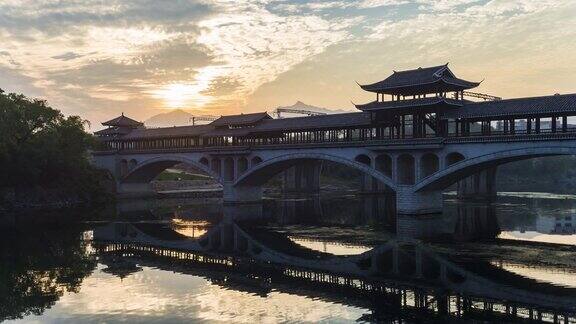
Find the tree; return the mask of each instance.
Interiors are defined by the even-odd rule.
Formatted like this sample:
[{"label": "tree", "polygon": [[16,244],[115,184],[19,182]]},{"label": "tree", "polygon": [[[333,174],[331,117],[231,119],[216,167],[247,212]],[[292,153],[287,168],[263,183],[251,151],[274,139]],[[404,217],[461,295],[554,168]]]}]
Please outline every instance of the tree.
[{"label": "tree", "polygon": [[98,177],[102,176],[90,165],[87,154],[88,150],[95,142],[93,136],[87,133],[84,127],[88,123],[77,116],[65,117],[61,112],[48,106],[47,101],[28,98],[21,94],[7,94],[0,90],[0,187],[27,188],[38,186],[45,188],[59,188],[82,195],[90,195],[97,191],[102,191],[98,186]]}]

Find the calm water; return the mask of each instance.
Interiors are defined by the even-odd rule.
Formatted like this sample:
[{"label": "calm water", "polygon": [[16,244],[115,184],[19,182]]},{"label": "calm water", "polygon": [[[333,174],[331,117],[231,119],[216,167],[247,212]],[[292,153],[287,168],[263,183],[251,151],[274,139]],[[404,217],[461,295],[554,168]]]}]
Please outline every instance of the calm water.
[{"label": "calm water", "polygon": [[459,203],[447,196],[445,214],[415,217],[395,216],[390,207],[391,196],[341,196],[318,199],[270,199],[259,205],[224,206],[217,200],[170,200],[126,201],[99,211],[76,211],[2,218],[0,242],[0,321],[13,322],[85,323],[90,322],[234,322],[257,323],[296,322],[439,322],[467,320],[509,322],[532,318],[550,322],[576,323],[576,196],[529,193],[503,193],[495,204]]}]

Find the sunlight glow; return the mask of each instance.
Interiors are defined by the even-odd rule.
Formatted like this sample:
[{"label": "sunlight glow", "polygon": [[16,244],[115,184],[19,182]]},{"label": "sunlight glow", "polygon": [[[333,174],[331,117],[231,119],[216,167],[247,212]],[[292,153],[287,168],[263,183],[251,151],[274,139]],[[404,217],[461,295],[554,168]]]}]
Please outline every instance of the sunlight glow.
[{"label": "sunlight glow", "polygon": [[187,84],[173,83],[175,84],[169,84],[158,90],[152,92],[153,96],[163,100],[165,104],[168,108],[180,108],[185,106],[189,104],[192,99],[198,96],[198,90],[196,86]]}]

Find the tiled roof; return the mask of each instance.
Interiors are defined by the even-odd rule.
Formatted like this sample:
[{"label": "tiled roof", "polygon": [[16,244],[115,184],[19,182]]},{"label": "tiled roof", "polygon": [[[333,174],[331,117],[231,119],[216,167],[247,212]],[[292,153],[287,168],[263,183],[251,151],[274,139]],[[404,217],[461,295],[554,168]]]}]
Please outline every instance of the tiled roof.
[{"label": "tiled roof", "polygon": [[426,98],[421,98],[404,100],[396,101],[386,101],[382,102],[374,101],[366,104],[356,105],[356,108],[363,111],[367,111],[380,110],[384,111],[399,110],[407,110],[411,108],[434,107],[442,105],[445,106],[451,106],[458,107],[464,105],[463,101],[448,98],[438,97],[430,97]]},{"label": "tiled roof", "polygon": [[110,127],[93,133],[96,134],[94,135],[101,136],[123,135],[124,135],[129,133],[134,130],[133,128],[125,127]]},{"label": "tiled roof", "polygon": [[210,124],[216,127],[227,126],[234,126],[251,125],[265,119],[273,119],[265,112],[261,112],[259,113],[255,113],[234,115],[222,116]]},{"label": "tiled roof", "polygon": [[354,112],[350,113],[334,114],[325,115],[279,119],[273,119],[264,121],[260,124],[252,129],[254,133],[257,132],[291,130],[321,129],[336,128],[352,126],[369,126],[371,121],[370,114],[361,112]]},{"label": "tiled roof", "polygon": [[102,123],[102,125],[107,126],[131,127],[136,127],[141,126],[144,124],[135,120],[125,116],[122,113],[122,115],[111,120]]},{"label": "tiled roof", "polygon": [[569,94],[567,95],[559,95],[536,97],[521,98],[504,100],[469,103],[460,108],[443,113],[441,118],[477,118],[488,117],[532,115],[558,113],[569,112],[573,113],[576,109],[576,94]]},{"label": "tiled roof", "polygon": [[479,83],[471,82],[457,78],[448,67],[447,64],[438,66],[402,71],[394,71],[394,73],[382,81],[366,85],[360,85],[363,90],[381,93],[408,95],[423,93],[428,93],[460,90],[473,88],[479,85]]},{"label": "tiled roof", "polygon": [[213,124],[203,125],[160,128],[146,129],[136,129],[121,138],[125,139],[147,138],[170,137],[195,136],[211,137],[209,136],[241,136],[266,132],[315,129],[327,129],[370,125],[370,114],[361,112],[354,112],[352,113],[334,114],[328,115],[278,119],[265,119],[253,127],[226,129],[216,128]]}]

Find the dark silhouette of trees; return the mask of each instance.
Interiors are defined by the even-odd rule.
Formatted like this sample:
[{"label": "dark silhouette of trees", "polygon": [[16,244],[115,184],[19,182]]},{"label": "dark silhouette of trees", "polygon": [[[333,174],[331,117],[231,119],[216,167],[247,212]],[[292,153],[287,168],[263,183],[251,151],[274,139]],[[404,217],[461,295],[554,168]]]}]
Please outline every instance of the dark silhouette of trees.
[{"label": "dark silhouette of trees", "polygon": [[0,90],[0,188],[29,188],[37,186],[44,188],[56,188],[73,192],[77,195],[86,196],[102,193],[98,180],[103,175],[91,166],[88,159],[88,149],[96,143],[95,139],[85,131],[86,121],[77,116],[66,117],[59,111],[50,107],[45,100],[31,99],[21,94],[7,94]]},{"label": "dark silhouette of trees", "polygon": [[31,314],[40,315],[47,309],[53,306],[65,292],[78,292],[83,280],[91,274],[96,267],[96,257],[88,252],[86,242],[81,240],[80,229],[73,226],[65,229],[53,231],[49,230],[45,231],[34,228],[28,228],[24,234],[16,231],[4,232],[0,240],[0,304],[0,321],[22,318]]}]

